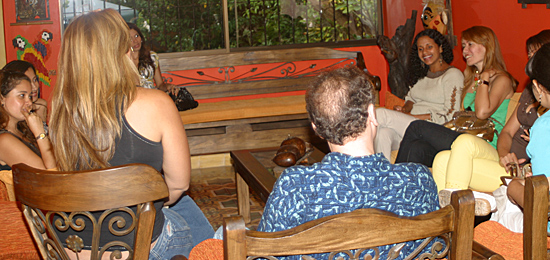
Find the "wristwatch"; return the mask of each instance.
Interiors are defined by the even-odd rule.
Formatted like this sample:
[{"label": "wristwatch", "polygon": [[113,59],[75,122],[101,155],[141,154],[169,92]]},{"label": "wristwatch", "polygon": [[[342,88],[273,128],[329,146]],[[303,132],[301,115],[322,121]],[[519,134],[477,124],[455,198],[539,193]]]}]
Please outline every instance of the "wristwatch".
[{"label": "wristwatch", "polygon": [[44,139],[48,136],[47,135],[46,133],[43,133],[39,134],[37,137],[36,135],[36,140]]},{"label": "wristwatch", "polygon": [[479,79],[478,82],[479,85],[483,85],[484,84],[488,86],[489,86],[489,81],[485,80],[483,80]]}]

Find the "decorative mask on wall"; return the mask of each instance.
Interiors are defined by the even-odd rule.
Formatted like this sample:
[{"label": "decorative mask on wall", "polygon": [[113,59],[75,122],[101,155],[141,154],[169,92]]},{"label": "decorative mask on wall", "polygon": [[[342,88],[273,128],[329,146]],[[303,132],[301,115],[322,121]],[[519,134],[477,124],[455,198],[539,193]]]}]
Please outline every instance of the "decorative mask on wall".
[{"label": "decorative mask on wall", "polygon": [[421,16],[421,20],[425,29],[434,29],[438,31],[443,35],[447,35],[448,29],[447,27],[448,23],[448,15],[445,4],[444,0],[423,0],[423,11]]}]

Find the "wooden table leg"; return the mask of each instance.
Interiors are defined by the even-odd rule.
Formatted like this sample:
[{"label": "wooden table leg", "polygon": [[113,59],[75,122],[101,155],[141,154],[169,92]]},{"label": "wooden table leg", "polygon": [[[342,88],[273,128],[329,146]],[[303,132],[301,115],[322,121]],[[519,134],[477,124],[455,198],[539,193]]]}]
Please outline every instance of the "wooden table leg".
[{"label": "wooden table leg", "polygon": [[238,209],[239,215],[243,216],[244,222],[246,223],[250,223],[250,206],[249,187],[248,185],[237,171],[236,174],[236,183],[237,193]]}]

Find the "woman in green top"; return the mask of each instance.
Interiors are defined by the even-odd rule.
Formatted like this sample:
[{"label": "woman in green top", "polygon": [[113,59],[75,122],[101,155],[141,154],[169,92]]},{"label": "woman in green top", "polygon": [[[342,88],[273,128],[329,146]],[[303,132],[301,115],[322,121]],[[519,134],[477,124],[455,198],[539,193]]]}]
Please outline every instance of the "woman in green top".
[{"label": "woman in green top", "polygon": [[[464,72],[463,109],[475,111],[476,115],[479,119],[485,119],[490,117],[504,124],[508,107],[509,100],[515,92],[516,82],[506,69],[497,38],[493,31],[489,28],[481,26],[474,26],[462,32],[463,57],[468,65]],[[396,162],[413,162],[422,163],[430,167],[439,165],[439,160],[433,161],[436,154],[445,150],[450,150],[449,155],[441,159],[449,166],[445,169],[457,168],[457,173],[441,170],[442,174],[436,175],[434,170],[434,178],[439,190],[447,188],[465,189],[469,187],[476,189],[485,190],[484,183],[471,183],[472,178],[460,173],[471,172],[472,162],[470,156],[475,156],[476,158],[493,157],[499,158],[496,151],[497,135],[490,144],[479,137],[467,134],[461,134],[437,124],[418,120],[411,123],[406,132],[400,147]],[[465,150],[474,151],[479,154],[465,156]],[[503,126],[496,123],[496,128],[499,132]]]}]

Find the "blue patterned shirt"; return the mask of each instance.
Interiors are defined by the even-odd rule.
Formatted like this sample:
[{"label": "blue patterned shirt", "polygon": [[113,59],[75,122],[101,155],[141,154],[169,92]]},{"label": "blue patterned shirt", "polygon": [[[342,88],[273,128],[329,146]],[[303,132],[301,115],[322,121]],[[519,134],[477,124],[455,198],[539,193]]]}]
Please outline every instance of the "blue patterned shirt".
[{"label": "blue patterned shirt", "polygon": [[[286,230],[307,222],[327,216],[344,213],[363,208],[376,208],[388,211],[401,216],[415,216],[434,211],[439,209],[436,185],[428,168],[423,165],[412,163],[392,164],[380,153],[374,155],[359,157],[334,152],[326,155],[322,161],[311,166],[296,166],[286,169],[276,182],[266,204],[263,215],[258,227],[258,231],[271,232]],[[399,259],[408,255],[420,244],[422,240],[407,243],[402,250]],[[380,247],[381,259],[386,259],[387,254],[392,245]],[[300,259],[300,256],[290,256],[282,259]],[[316,259],[324,259],[328,257],[317,254]]]}]

